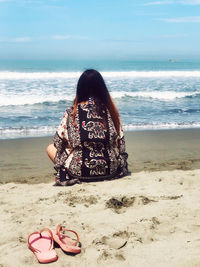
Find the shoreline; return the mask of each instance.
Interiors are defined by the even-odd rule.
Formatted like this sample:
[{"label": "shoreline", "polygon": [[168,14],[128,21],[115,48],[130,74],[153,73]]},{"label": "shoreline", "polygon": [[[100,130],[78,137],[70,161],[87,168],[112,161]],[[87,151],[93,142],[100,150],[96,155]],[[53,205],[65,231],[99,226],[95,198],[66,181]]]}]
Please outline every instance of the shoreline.
[{"label": "shoreline", "polygon": [[[124,132],[124,133],[133,132],[158,132],[162,131],[163,132],[180,131],[185,131],[196,130],[196,131],[200,130],[200,126],[189,127],[165,128],[129,128],[129,126],[125,126],[124,128],[123,126]],[[33,135],[21,136],[11,137],[9,138],[5,137],[1,138],[0,136],[0,142],[3,141],[16,140],[23,139],[27,139],[34,138],[32,139],[39,138],[49,138],[53,136],[53,134],[43,134],[45,135],[31,136]],[[56,130],[58,128],[55,128],[55,132]]]},{"label": "shoreline", "polygon": [[[200,169],[200,129],[178,129],[162,130],[128,131],[125,132],[126,147],[129,155],[128,161],[129,165],[129,172],[134,173],[145,171],[184,170],[189,170]],[[1,178],[0,183],[14,182],[19,183],[43,183],[54,182],[54,172],[53,165],[46,154],[46,148],[52,141],[52,136],[46,137],[30,137],[14,139],[0,140],[0,149],[1,153],[0,160],[0,164]]]}]

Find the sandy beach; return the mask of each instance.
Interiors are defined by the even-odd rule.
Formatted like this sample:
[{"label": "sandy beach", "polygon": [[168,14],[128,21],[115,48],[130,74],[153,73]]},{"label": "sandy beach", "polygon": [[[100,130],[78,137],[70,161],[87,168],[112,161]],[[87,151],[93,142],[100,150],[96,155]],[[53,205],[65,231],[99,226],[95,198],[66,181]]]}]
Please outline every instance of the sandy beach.
[{"label": "sandy beach", "polygon": [[82,246],[82,252],[75,256],[70,256],[63,253],[60,248],[55,247],[59,257],[57,262],[49,264],[53,266],[92,266],[106,266],[110,267],[127,266],[146,267],[150,266],[163,267],[195,267],[200,266],[200,178],[200,129],[195,129],[185,130],[139,131],[126,133],[126,143],[129,156],[129,168],[131,173],[125,178],[105,182],[85,183],[68,187],[53,187],[53,167],[46,155],[45,148],[51,141],[52,137],[5,140],[0,140],[0,165],[1,173],[0,198],[1,219],[0,266],[40,266],[33,254],[27,247],[26,240],[30,233],[46,227],[54,230],[59,223],[79,233]]}]

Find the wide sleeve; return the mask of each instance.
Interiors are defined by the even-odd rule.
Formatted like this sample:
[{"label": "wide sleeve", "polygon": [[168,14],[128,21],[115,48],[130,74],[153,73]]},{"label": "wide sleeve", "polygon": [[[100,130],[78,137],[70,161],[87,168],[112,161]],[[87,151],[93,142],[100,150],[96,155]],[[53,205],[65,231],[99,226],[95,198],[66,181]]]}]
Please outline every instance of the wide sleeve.
[{"label": "wide sleeve", "polygon": [[119,155],[118,159],[119,163],[119,176],[121,177],[128,174],[128,162],[127,164],[128,155],[126,151],[125,140],[122,128],[120,131],[120,135],[118,141],[118,147]]},{"label": "wide sleeve", "polygon": [[63,166],[68,155],[66,149],[69,148],[69,144],[67,128],[68,112],[69,111],[66,111],[55,134],[53,138],[53,142],[55,147],[57,150],[57,152],[54,160],[55,164],[55,169],[57,169]]},{"label": "wide sleeve", "polygon": [[68,116],[68,111],[66,111],[57,129],[56,134],[55,134],[53,139],[54,143],[54,146],[58,149],[62,140],[63,143],[63,141],[65,142],[67,141],[68,143],[68,139],[67,124]]}]

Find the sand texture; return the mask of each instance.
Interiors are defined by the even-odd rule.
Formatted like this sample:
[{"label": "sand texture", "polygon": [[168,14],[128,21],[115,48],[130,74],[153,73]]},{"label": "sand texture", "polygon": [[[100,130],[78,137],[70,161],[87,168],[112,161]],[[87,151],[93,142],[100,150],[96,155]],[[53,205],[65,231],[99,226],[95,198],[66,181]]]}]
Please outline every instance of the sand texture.
[{"label": "sand texture", "polygon": [[82,246],[82,252],[75,256],[65,255],[61,249],[56,247],[56,251],[59,257],[57,262],[49,264],[49,266],[68,267],[153,267],[200,267],[200,261],[200,129],[189,129],[187,130],[143,131],[125,133],[130,175],[121,179],[103,182],[77,184],[71,187],[54,187],[53,165],[46,155],[46,146],[52,142],[52,137],[38,138],[28,138],[12,140],[0,140],[0,212],[1,216],[0,225],[1,234],[0,243],[0,267],[27,267],[40,265],[34,255],[27,247],[26,241],[29,234],[45,227],[55,230],[57,225],[60,224],[79,233]]},{"label": "sand texture", "polygon": [[0,266],[40,266],[33,254],[27,247],[26,240],[28,235],[45,227],[55,229],[58,224],[64,225],[68,228],[76,230],[79,234],[82,245],[82,252],[75,256],[65,255],[60,248],[55,248],[59,258],[57,262],[49,264],[48,266],[92,267],[96,266],[115,267],[122,266],[147,267],[151,266],[160,267],[196,267],[200,265],[200,170],[192,170],[188,171],[174,170],[175,171],[139,172],[122,179],[102,182],[82,184],[71,187],[53,187],[52,183],[30,184],[23,184],[7,183],[0,186],[1,237],[0,242]]},{"label": "sand texture", "polygon": [[[129,155],[128,161],[129,165],[129,170],[132,172],[139,172],[144,170],[149,171],[172,170],[178,169],[183,170],[187,170],[200,169],[200,129],[186,129],[184,130],[173,130],[151,131],[146,131],[126,132],[125,134],[127,151]],[[52,142],[52,137],[43,137],[39,138],[26,138],[10,140],[0,140],[0,183],[14,182],[21,183],[31,183],[33,184],[42,182],[47,183],[54,181],[54,171],[53,166],[46,154],[46,146]]]}]

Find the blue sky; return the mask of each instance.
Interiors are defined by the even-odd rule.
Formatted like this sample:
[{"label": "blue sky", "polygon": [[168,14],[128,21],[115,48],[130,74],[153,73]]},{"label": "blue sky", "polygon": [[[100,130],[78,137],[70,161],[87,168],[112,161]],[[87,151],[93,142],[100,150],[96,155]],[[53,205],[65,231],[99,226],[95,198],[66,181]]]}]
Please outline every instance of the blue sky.
[{"label": "blue sky", "polygon": [[165,0],[161,1],[141,0],[101,0],[97,1],[93,0],[0,0],[0,59],[81,59],[107,59],[149,59],[154,58],[158,59],[167,58],[200,58],[200,0]]}]

